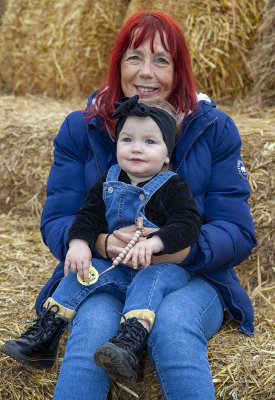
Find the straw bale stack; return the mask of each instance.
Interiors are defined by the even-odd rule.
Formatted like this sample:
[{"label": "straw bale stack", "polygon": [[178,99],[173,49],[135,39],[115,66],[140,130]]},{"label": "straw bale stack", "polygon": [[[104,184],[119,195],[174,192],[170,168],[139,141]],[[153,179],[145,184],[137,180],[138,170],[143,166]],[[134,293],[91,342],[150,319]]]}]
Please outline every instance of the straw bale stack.
[{"label": "straw bale stack", "polygon": [[[56,265],[56,261],[42,243],[39,230],[39,217],[45,198],[45,187],[52,159],[52,141],[62,121],[69,111],[85,107],[85,103],[80,101],[74,103],[33,97],[0,96],[0,184],[1,188],[0,211],[0,295],[2,300],[0,304],[0,345],[7,340],[15,337],[26,329],[25,321],[33,319],[35,315],[33,307],[36,296]],[[237,323],[227,320],[219,333],[209,343],[209,357],[213,375],[217,399],[230,400],[271,400],[275,397],[274,350],[275,326],[274,321],[274,267],[275,206],[274,202],[275,186],[275,165],[274,161],[275,147],[274,129],[275,125],[275,108],[265,110],[232,115],[232,110],[226,110],[236,122],[242,135],[243,147],[243,157],[248,171],[252,193],[250,202],[258,239],[258,246],[249,259],[236,268],[242,284],[248,292],[255,308],[255,336],[252,340],[241,335],[236,331]],[[24,367],[0,353],[0,398],[7,400],[21,399],[26,400],[40,399],[51,400],[63,355],[66,336],[62,339],[58,361],[53,369],[46,371]],[[162,400],[160,388],[147,356],[143,360],[143,380],[138,382],[132,390],[139,394],[140,400]],[[131,400],[135,398],[120,387],[113,383],[107,400]]]},{"label": "straw bale stack", "polygon": [[[64,118],[72,109],[72,102],[69,104],[40,98],[37,102],[32,96],[25,97],[19,100],[13,96],[1,96],[0,125],[0,161],[0,208],[1,212],[7,213],[15,208],[22,215],[34,215],[37,217],[41,216],[42,206],[45,200],[45,185],[49,172],[49,166],[52,161],[52,151],[53,147],[52,142]],[[73,107],[77,109],[80,107],[76,99]],[[4,106],[6,98],[8,103]]]},{"label": "straw bale stack", "polygon": [[0,0],[0,25],[1,23],[1,18],[5,11],[6,7],[6,0]]},{"label": "straw bale stack", "polygon": [[[0,27],[2,23],[2,15],[4,14],[6,7],[6,0],[0,0]],[[0,73],[0,92],[4,90],[5,86],[4,82],[3,81],[1,75],[1,71]]]},{"label": "straw bale stack", "polygon": [[6,9],[0,29],[0,59],[2,80],[7,88],[11,89],[15,93],[23,94],[27,93],[42,94],[58,97],[71,97],[77,95],[88,95],[101,83],[105,72],[107,55],[127,8],[128,0],[118,0],[114,2],[107,0],[77,0],[73,1],[67,0],[43,0],[8,0]]},{"label": "straw bale stack", "polygon": [[[184,32],[191,56],[193,68],[199,90],[207,93],[220,100],[230,100],[242,97],[248,90],[253,83],[253,78],[247,61],[250,57],[257,30],[260,26],[261,16],[264,0],[251,1],[247,0],[195,0],[191,1],[185,0],[167,0],[163,1],[153,0],[132,0],[128,8],[125,19],[138,10],[155,10],[167,12],[174,16]],[[267,58],[271,57],[266,53]]]},{"label": "straw bale stack", "polygon": [[[189,47],[199,90],[212,95],[218,100],[229,100],[243,96],[254,81],[248,61],[257,30],[260,24],[261,13],[265,0],[195,0],[191,2],[184,0],[168,0],[164,1],[148,0],[119,0],[113,3],[109,0],[93,1],[46,0],[42,2],[38,0],[7,0],[7,8],[0,31],[0,61],[2,68],[0,75],[1,87],[19,94],[32,93],[49,95],[63,98],[75,95],[87,95],[101,83],[104,78],[109,51],[118,30],[122,24],[127,9],[126,18],[136,10],[152,9],[165,11],[174,15],[185,33]],[[266,64],[271,56],[265,52]]]},{"label": "straw bale stack", "polygon": [[275,96],[275,79],[274,75],[275,65],[275,2],[272,0],[266,0],[265,5],[262,22],[257,35],[257,42],[250,62],[256,78],[256,88],[260,90],[263,104],[274,104]]}]

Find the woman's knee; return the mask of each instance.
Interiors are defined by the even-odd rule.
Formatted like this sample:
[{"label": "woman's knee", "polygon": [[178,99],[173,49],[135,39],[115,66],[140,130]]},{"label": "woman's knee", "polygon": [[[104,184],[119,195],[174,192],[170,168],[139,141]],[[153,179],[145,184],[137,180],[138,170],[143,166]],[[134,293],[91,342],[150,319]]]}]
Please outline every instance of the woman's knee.
[{"label": "woman's knee", "polygon": [[210,284],[199,278],[192,278],[187,285],[169,294],[165,297],[160,305],[156,314],[155,324],[151,333],[152,340],[158,336],[172,335],[172,337],[185,335],[192,332],[195,334],[202,334],[208,341],[219,329],[223,320],[223,307],[216,291]]},{"label": "woman's knee", "polygon": [[[207,353],[207,340],[218,331],[223,319],[223,308],[217,293],[207,282],[197,278],[192,278],[188,284],[180,289],[166,296],[158,309],[154,325],[149,337],[148,350],[152,363],[155,368],[161,385],[164,398],[182,399],[182,394],[187,398],[206,399],[214,399],[215,395]],[[197,381],[198,385],[192,383]]]}]

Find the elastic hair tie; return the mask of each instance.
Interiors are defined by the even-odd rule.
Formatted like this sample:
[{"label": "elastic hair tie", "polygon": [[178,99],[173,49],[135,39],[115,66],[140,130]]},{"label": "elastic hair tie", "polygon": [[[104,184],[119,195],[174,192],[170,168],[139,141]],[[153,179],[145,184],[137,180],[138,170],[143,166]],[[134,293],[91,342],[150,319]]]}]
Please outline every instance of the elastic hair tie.
[{"label": "elastic hair tie", "polygon": [[107,259],[111,259],[111,258],[108,253],[107,250],[107,243],[108,239],[111,234],[112,233],[110,233],[106,235],[105,242],[105,249],[106,257]]}]

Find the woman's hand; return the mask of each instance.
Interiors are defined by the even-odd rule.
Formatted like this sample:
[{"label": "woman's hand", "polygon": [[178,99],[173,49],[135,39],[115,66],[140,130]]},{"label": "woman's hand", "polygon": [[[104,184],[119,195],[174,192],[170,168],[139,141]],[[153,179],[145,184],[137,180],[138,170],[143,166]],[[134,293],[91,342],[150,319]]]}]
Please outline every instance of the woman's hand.
[{"label": "woman's hand", "polygon": [[190,252],[191,248],[191,246],[188,247],[178,252],[171,254],[164,254],[159,256],[155,256],[153,255],[151,260],[151,264],[165,263],[169,262],[170,263],[175,263],[177,264],[182,262],[186,259]]},{"label": "woman's hand", "polygon": [[[137,225],[131,225],[131,226],[120,228],[119,230],[115,230],[112,235],[108,238],[108,241],[107,251],[110,257],[117,257],[132,239],[137,229]],[[155,228],[152,228],[144,227],[142,234],[139,239],[139,243],[140,242],[146,239],[147,235],[159,229]],[[130,261],[127,265],[131,266],[131,262]]]},{"label": "woman's hand", "polygon": [[67,253],[64,265],[64,275],[67,276],[68,274],[69,267],[71,267],[71,271],[74,273],[78,272],[79,275],[83,281],[87,281],[89,276],[88,272],[92,254],[87,242],[83,240],[79,239],[72,239],[69,244],[69,249]]},{"label": "woman's hand", "polygon": [[[137,229],[136,225],[133,225],[116,230],[109,236],[107,246],[107,250],[109,257],[113,258],[118,256],[126,245],[129,243]],[[152,256],[150,264],[165,263],[165,262],[176,263],[180,263],[184,261],[190,253],[191,247],[188,247],[180,251],[172,254],[164,254],[160,256]],[[156,228],[151,228],[145,227],[140,238],[139,237],[139,242],[146,239],[147,235],[159,229]],[[105,248],[105,240],[106,236],[106,234],[99,235],[97,243],[98,245],[99,237],[102,236],[101,243],[102,252],[99,253],[105,257],[106,257]],[[128,266],[132,266],[130,262],[128,262]],[[96,244],[97,251],[99,251],[99,249]]]},{"label": "woman's hand", "polygon": [[[107,243],[107,247],[106,249],[109,257],[113,258],[119,255],[124,247],[129,243],[137,229],[136,225],[134,224],[114,231],[108,238]],[[99,234],[97,239],[96,246],[95,244],[96,249],[102,257],[107,258],[105,247],[106,234]],[[145,240],[145,238],[148,234],[158,229],[154,228],[144,228],[142,236],[139,240]]]}]

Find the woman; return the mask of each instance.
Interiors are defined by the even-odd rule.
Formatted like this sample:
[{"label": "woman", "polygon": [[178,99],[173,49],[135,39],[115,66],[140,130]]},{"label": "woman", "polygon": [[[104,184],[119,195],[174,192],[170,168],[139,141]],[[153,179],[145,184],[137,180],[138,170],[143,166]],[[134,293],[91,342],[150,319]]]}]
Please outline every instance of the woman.
[{"label": "woman", "polygon": [[[114,102],[125,96],[139,95],[140,99],[167,100],[177,109],[182,120],[182,131],[171,161],[174,170],[183,176],[188,183],[195,198],[204,223],[200,237],[194,245],[172,255],[154,256],[153,262],[163,262],[167,261],[180,263],[193,277],[186,286],[166,296],[159,307],[148,345],[148,351],[160,382],[164,399],[174,400],[185,399],[216,399],[207,354],[207,341],[220,329],[225,309],[229,316],[241,321],[240,331],[248,335],[253,333],[253,312],[250,300],[240,285],[233,268],[247,257],[256,243],[254,229],[247,201],[250,192],[246,173],[240,155],[241,140],[233,121],[220,110],[215,109],[215,104],[208,99],[200,100],[196,95],[189,54],[181,31],[172,19],[161,13],[140,13],[134,14],[121,28],[114,45],[106,82],[89,100],[86,112],[74,112],[67,117],[55,140],[55,160],[52,167],[47,188],[47,200],[43,211],[41,228],[43,239],[60,263],[38,297],[36,305],[38,314],[46,298],[50,296],[63,274],[67,235],[75,214],[82,204],[88,190],[109,167],[116,162],[113,135],[113,122],[111,118]],[[110,382],[105,372],[92,362],[95,349],[115,334],[120,318],[114,310],[122,311],[123,306],[119,294],[115,296],[109,292],[107,287],[104,292],[99,292],[88,297],[81,306],[73,322],[55,393],[54,399],[86,399],[104,400],[109,390]],[[98,253],[103,257],[117,255],[133,235],[134,226],[116,231],[108,237],[104,234],[99,235],[97,242]]]}]

